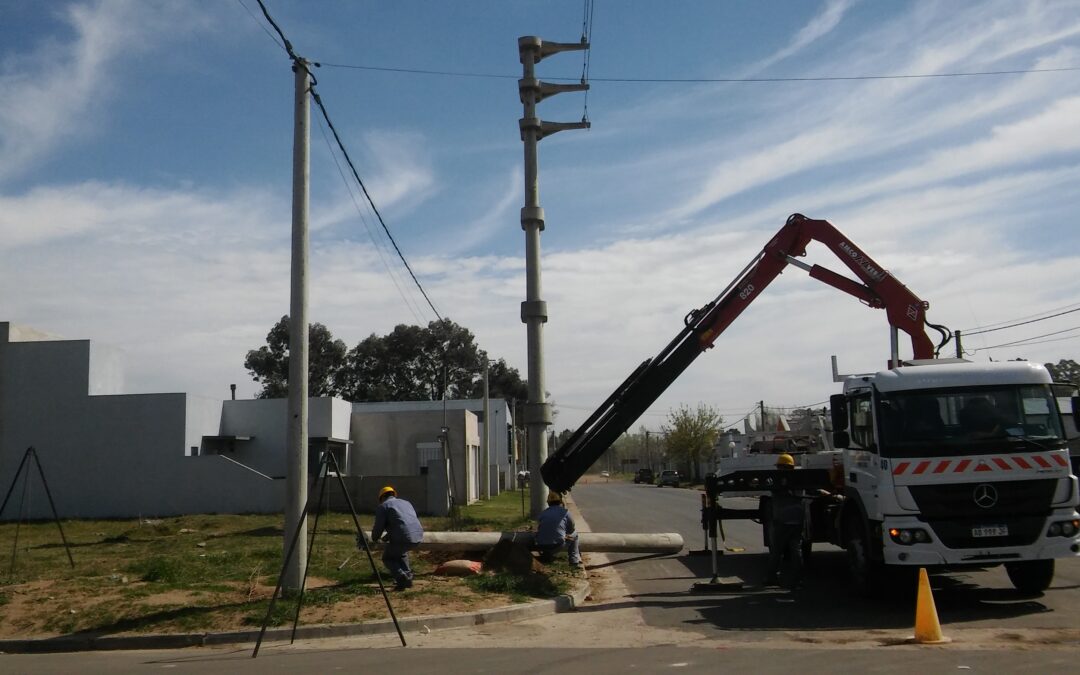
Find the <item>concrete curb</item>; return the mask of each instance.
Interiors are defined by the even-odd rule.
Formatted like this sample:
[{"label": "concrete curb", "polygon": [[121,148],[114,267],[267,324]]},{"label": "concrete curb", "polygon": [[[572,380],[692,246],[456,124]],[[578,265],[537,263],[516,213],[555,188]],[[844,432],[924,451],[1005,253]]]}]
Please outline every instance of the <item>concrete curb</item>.
[{"label": "concrete curb", "polygon": [[[0,640],[0,653],[47,653],[118,650],[175,649],[249,643],[253,644],[258,640],[259,630],[212,633],[166,634],[119,636],[61,636],[52,638]],[[506,623],[574,610],[583,603],[591,591],[588,581],[583,580],[569,592],[550,599],[458,614],[399,617],[398,622],[403,634],[422,631],[425,627],[432,630],[482,625],[492,623]],[[298,626],[295,638],[304,640],[396,633],[393,620],[387,619],[355,624],[335,624]],[[263,643],[290,641],[292,634],[291,626],[267,629]]]}]

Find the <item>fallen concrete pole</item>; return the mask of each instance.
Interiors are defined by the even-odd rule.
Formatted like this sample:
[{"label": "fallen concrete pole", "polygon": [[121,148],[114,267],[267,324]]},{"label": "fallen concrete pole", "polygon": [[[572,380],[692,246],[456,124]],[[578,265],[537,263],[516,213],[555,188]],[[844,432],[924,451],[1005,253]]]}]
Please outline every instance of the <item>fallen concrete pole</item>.
[{"label": "fallen concrete pole", "polygon": [[[638,553],[678,553],[683,547],[683,539],[678,533],[607,533],[581,532],[579,536],[579,548],[583,552]],[[418,546],[418,550],[443,551],[478,551],[492,548],[501,541],[508,541],[532,547],[534,532],[425,532],[423,542]]]}]

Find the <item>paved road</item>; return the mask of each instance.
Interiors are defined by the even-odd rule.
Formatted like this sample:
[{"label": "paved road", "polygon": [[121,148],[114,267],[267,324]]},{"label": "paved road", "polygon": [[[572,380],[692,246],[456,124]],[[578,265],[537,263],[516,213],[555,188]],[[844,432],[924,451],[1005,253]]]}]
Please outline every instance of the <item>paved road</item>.
[{"label": "paved road", "polygon": [[[708,559],[673,556],[617,562],[589,572],[598,597],[575,612],[508,624],[492,624],[408,634],[409,648],[400,648],[395,635],[381,635],[282,643],[264,643],[258,659],[251,659],[251,646],[158,651],[25,655],[0,655],[0,673],[179,673],[268,675],[272,673],[369,671],[510,674],[585,673],[596,675],[667,671],[700,673],[723,671],[764,673],[821,672],[894,673],[1059,673],[1080,671],[1080,628],[1076,560],[1064,566],[1056,588],[1042,598],[1018,599],[1001,573],[985,572],[939,581],[936,595],[946,634],[955,641],[947,646],[898,645],[911,628],[913,608],[854,602],[843,593],[843,554],[822,549],[814,553],[820,561],[805,592],[797,596],[769,590],[694,597],[686,592],[692,582],[708,573]],[[593,530],[679,530],[692,548],[701,546],[697,493],[690,491],[611,483],[578,486],[572,494]],[[743,524],[728,529],[730,547],[746,546],[747,552],[722,557],[722,575],[743,575],[753,580],[764,560],[757,530]]]},{"label": "paved road", "polygon": [[415,649],[300,648],[262,654],[251,660],[249,651],[192,649],[182,651],[0,656],[1,672],[23,675],[77,673],[81,675],[153,673],[216,675],[269,675],[281,673],[411,673],[525,675],[584,673],[591,675],[624,675],[631,672],[715,673],[719,671],[772,674],[844,672],[863,673],[908,673],[916,661],[920,670],[927,673],[1028,673],[1035,674],[1075,672],[1072,654],[1066,652],[1034,656],[1020,652],[956,652],[942,651],[882,655],[881,651],[846,650],[840,663],[835,652],[809,649],[763,651],[665,645],[639,649],[603,648],[582,649],[507,647],[480,649],[457,648]]},{"label": "paved road", "polygon": [[[796,594],[772,588],[722,594],[698,595],[687,593],[693,582],[710,578],[710,558],[686,556],[687,549],[703,549],[704,543],[700,522],[700,492],[610,481],[578,485],[571,495],[593,531],[678,531],[687,543],[682,555],[657,557],[610,556],[649,625],[697,632],[711,638],[721,632],[740,631],[747,640],[767,639],[775,631],[826,631],[863,630],[895,633],[895,629],[913,628],[914,600],[908,597],[873,601],[854,598],[846,589],[846,568],[843,550],[828,545],[816,544],[804,589]],[[932,576],[935,602],[942,625],[948,628],[1040,630],[1048,642],[1055,639],[1054,630],[1080,627],[1080,559],[1058,560],[1056,580],[1050,591],[1039,597],[1024,597],[1014,591],[1002,568]],[[750,521],[725,522],[728,548],[744,550],[726,553],[718,559],[720,577],[739,577],[751,584],[759,584],[768,558],[761,543],[760,526]],[[743,504],[724,503],[731,507],[753,506],[753,500],[742,499]]]}]

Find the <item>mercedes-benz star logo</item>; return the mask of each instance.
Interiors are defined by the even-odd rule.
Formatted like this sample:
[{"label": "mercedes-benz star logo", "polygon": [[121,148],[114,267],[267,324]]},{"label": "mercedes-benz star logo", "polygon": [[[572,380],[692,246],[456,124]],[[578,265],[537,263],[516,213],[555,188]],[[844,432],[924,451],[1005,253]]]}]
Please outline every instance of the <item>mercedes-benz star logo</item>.
[{"label": "mercedes-benz star logo", "polygon": [[987,509],[991,508],[997,504],[998,500],[998,494],[996,489],[990,484],[980,484],[974,489],[973,496],[973,500],[976,505],[982,508]]}]

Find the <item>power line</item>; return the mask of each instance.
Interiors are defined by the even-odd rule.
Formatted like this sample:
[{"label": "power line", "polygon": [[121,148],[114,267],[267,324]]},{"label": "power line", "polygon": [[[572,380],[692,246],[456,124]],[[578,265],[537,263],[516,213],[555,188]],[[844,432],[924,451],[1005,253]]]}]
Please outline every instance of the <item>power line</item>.
[{"label": "power line", "polygon": [[[595,6],[593,0],[584,0],[582,34],[581,41],[589,46],[584,50],[581,83],[586,84],[589,79],[589,74],[591,57],[593,18]],[[589,91],[587,87],[584,92],[583,116],[582,121],[588,121],[588,97]]]},{"label": "power line", "polygon": [[[1075,308],[1036,318],[1032,318],[1028,320],[1023,320],[1007,325],[982,329],[973,329],[970,331],[961,331],[962,335],[965,337],[987,333],[1032,323],[1080,311],[1080,307]],[[995,324],[989,324],[992,326]]]},{"label": "power line", "polygon": [[311,79],[309,90],[311,97],[321,112],[323,117],[333,136],[338,147],[368,202],[399,257],[426,301],[439,320],[444,319],[436,308],[406,259],[367,190],[332,121],[320,96],[315,88],[317,81],[313,74],[308,67],[308,63],[298,56],[280,28],[271,16],[262,0],[257,1],[266,19],[274,29],[280,38],[283,46],[296,68],[301,68],[308,72]]},{"label": "power line", "polygon": [[319,127],[331,157],[345,186],[350,198],[383,266],[400,296],[418,323],[423,323],[423,318],[420,311],[411,298],[407,296],[398,281],[397,275],[387,260],[381,245],[364,214],[361,206],[357,200],[352,184],[348,180],[328,137],[324,125],[320,122]]},{"label": "power line", "polygon": [[[916,79],[978,77],[1041,73],[1075,72],[1080,70],[1078,66],[1072,67],[936,73],[836,76],[725,78],[645,78],[623,77],[590,77],[591,81],[610,83],[699,84],[718,83],[774,83]],[[322,62],[322,67],[434,76],[491,79],[519,79],[518,75],[464,71],[456,71],[347,64]],[[545,79],[553,81],[578,82],[578,77],[546,77]]]},{"label": "power line", "polygon": [[267,29],[250,8],[245,4],[243,0],[237,0],[237,1],[251,17],[255,22],[270,38],[278,47],[284,48],[284,45],[280,42],[276,36]]},{"label": "power line", "polygon": [[977,353],[978,351],[1013,346],[1020,346],[1028,344],[1034,344],[1031,341],[1049,337],[1078,330],[1080,330],[1080,326],[1076,326],[1070,328],[1052,332],[1023,339],[991,346],[978,348],[970,351],[970,353]]},{"label": "power line", "polygon": [[369,193],[337,132],[319,95],[312,85],[311,94],[313,99],[319,108],[344,158],[378,220],[398,255],[404,265],[429,306],[440,321],[443,319],[412,269],[390,231]]}]

